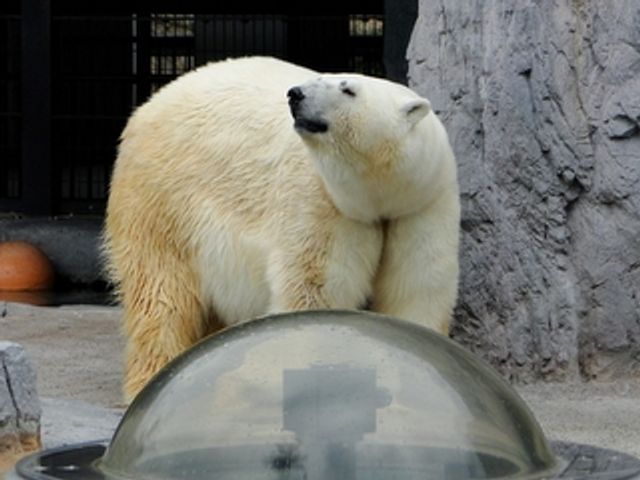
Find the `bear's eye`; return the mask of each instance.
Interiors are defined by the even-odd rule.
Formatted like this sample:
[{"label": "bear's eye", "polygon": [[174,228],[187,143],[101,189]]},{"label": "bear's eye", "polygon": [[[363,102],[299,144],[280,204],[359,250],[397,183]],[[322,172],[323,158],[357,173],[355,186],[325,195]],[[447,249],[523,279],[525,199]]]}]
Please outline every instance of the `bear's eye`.
[{"label": "bear's eye", "polygon": [[355,91],[346,84],[346,82],[341,82],[340,87],[341,92],[351,97],[355,97],[356,95]]}]

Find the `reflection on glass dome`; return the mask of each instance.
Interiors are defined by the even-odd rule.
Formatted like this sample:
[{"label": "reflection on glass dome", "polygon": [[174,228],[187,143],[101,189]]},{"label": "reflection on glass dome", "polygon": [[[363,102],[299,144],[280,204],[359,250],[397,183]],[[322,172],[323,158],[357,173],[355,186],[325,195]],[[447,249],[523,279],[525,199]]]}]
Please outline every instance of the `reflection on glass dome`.
[{"label": "reflection on glass dome", "polygon": [[522,478],[533,479],[551,476],[557,466],[539,427],[522,401],[498,375],[450,340],[420,327],[374,314],[358,312],[319,311],[293,313],[264,318],[225,331],[198,344],[164,369],[148,386],[129,408],[97,469],[108,479],[162,479],[375,480]]}]

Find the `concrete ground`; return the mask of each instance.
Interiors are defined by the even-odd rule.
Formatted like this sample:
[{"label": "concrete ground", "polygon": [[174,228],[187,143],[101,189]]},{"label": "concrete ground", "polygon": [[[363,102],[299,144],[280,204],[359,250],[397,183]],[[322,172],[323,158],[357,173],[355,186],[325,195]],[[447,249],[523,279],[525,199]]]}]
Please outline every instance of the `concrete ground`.
[{"label": "concrete ground", "polygon": [[122,372],[121,355],[123,343],[119,334],[120,309],[116,307],[91,306],[35,307],[22,304],[0,302],[0,339],[14,341],[23,345],[36,367],[38,378],[38,389],[40,396],[82,401],[105,407],[123,406],[120,391],[120,383]]},{"label": "concrete ground", "polygon": [[[67,307],[36,307],[0,302],[0,338],[21,343],[27,350],[38,371],[39,394],[43,397],[43,441],[48,447],[70,443],[108,437],[117,423],[123,410],[120,393],[122,340],[118,331],[120,309],[116,307],[79,306]],[[640,377],[606,383],[540,384],[519,387],[518,390],[535,414],[550,439],[587,443],[620,450],[640,457]]]}]

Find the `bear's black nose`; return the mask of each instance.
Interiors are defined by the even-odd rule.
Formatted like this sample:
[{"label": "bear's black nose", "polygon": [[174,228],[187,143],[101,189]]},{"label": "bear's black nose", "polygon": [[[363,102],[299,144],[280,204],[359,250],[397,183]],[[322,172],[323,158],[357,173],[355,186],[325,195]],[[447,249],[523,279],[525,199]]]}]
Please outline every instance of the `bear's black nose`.
[{"label": "bear's black nose", "polygon": [[300,87],[292,87],[292,88],[288,90],[287,95],[289,99],[289,104],[293,106],[299,104],[305,97],[305,96]]}]

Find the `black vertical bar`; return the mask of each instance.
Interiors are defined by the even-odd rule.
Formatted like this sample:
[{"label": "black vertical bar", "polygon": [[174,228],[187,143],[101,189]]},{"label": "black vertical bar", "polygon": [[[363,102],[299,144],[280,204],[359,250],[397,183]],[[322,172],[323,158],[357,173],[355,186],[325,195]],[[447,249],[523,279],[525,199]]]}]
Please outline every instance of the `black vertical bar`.
[{"label": "black vertical bar", "polygon": [[385,8],[384,17],[384,39],[383,56],[385,72],[388,79],[405,84],[407,83],[408,64],[406,58],[406,53],[414,25],[416,21],[418,12],[418,0],[385,0],[384,4]]},{"label": "black vertical bar", "polygon": [[152,82],[150,65],[151,63],[151,50],[150,46],[151,38],[151,15],[149,11],[138,12],[137,23],[137,46],[136,67],[138,104],[144,103],[150,95]]},{"label": "black vertical bar", "polygon": [[21,35],[22,47],[22,60],[21,64],[22,84],[22,209],[25,213],[47,215],[53,214],[52,181],[51,129],[51,9],[50,0],[22,0],[22,31]]},{"label": "black vertical bar", "polygon": [[300,43],[301,41],[301,18],[297,15],[285,15],[284,19],[286,23],[286,33],[287,37],[285,43],[285,50],[284,54],[286,59],[294,63],[298,63],[302,64],[302,56]]}]

